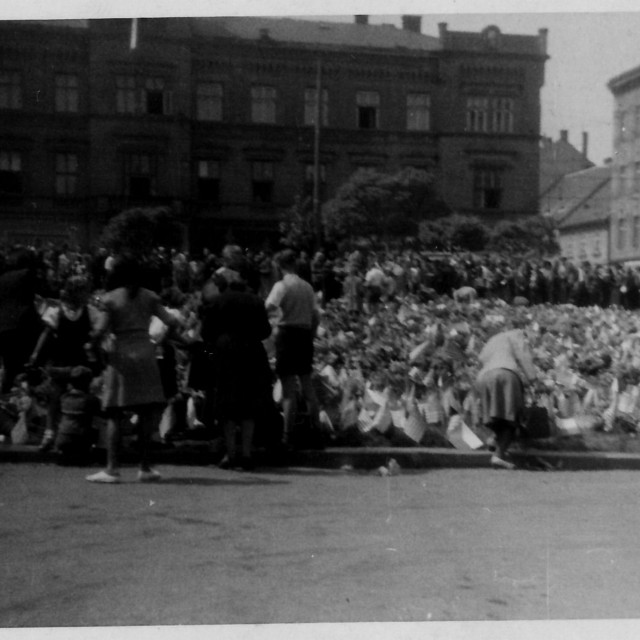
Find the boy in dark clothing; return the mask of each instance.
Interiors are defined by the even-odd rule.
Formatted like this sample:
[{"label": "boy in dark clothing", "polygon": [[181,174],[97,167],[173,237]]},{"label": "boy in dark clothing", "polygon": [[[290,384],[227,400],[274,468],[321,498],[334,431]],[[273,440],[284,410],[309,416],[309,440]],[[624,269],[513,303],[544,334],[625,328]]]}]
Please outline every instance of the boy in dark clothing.
[{"label": "boy in dark clothing", "polygon": [[59,464],[88,464],[91,447],[95,442],[97,433],[93,428],[93,418],[98,413],[100,406],[99,399],[90,393],[89,389],[93,375],[91,370],[86,367],[78,366],[71,370],[67,392],[62,395],[60,401],[61,417],[55,441],[55,450],[59,453]]}]

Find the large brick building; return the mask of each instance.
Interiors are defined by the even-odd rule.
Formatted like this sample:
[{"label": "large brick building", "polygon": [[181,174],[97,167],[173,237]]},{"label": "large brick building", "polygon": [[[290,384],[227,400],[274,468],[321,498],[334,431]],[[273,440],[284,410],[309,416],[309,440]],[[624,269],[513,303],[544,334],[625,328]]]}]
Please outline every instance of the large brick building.
[{"label": "large brick building", "polygon": [[[360,166],[392,171],[409,166],[434,170],[440,196],[456,211],[494,217],[536,215],[539,184],[540,89],[544,81],[546,30],[532,36],[503,34],[494,26],[477,33],[451,31],[440,23],[438,37],[423,35],[420,16],[403,16],[403,28],[369,24],[365,15],[350,23],[261,18],[198,18],[0,23],[0,190],[1,240],[67,239],[85,244],[95,241],[108,216],[135,205],[170,205],[183,217],[193,246],[219,245],[230,231],[246,244],[261,242],[277,228],[278,214],[311,189],[317,136],[322,199],[328,198]],[[320,128],[316,131],[318,86],[321,98]]]}]

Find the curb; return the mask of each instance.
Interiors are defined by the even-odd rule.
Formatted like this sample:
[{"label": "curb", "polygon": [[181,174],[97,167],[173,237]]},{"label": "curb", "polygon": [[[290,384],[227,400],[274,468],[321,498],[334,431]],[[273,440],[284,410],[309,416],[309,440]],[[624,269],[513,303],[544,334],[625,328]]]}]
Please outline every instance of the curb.
[{"label": "curb", "polygon": [[[330,448],[322,450],[301,450],[278,456],[270,456],[265,452],[256,456],[257,466],[288,467],[302,467],[338,470],[348,468],[367,470],[376,469],[387,464],[393,458],[404,471],[450,468],[491,468],[489,451],[463,451],[448,449],[406,448]],[[538,470],[574,471],[640,470],[640,454],[633,454],[602,452],[574,452],[540,451],[530,449],[525,452],[513,452],[514,461],[523,469]],[[154,459],[157,464],[207,466],[214,464],[220,456],[206,448],[179,448],[154,451]],[[0,463],[53,463],[57,460],[53,454],[40,452],[36,446],[22,445],[0,445]],[[121,459],[123,463],[135,463],[136,455],[130,451],[122,454]],[[97,456],[95,462],[100,462]]]}]

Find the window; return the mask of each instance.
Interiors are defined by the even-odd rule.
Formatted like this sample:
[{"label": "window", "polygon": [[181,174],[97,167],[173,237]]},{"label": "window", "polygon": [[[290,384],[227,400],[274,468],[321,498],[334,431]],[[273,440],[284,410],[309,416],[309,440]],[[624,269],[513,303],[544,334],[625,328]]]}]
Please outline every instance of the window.
[{"label": "window", "polygon": [[273,202],[274,172],[274,166],[272,162],[266,162],[258,161],[252,163],[252,177],[253,201],[257,203],[268,204]]},{"label": "window", "polygon": [[637,215],[633,217],[632,240],[633,247],[636,248],[640,247],[640,216]]},{"label": "window", "polygon": [[118,113],[136,113],[136,84],[134,76],[116,76],[116,109]]},{"label": "window", "polygon": [[221,84],[217,83],[199,83],[197,87],[196,98],[197,119],[203,121],[222,121],[223,117],[223,88]]},{"label": "window", "polygon": [[146,198],[156,195],[156,183],[157,165],[155,156],[145,154],[132,154],[126,157],[125,166],[125,194],[133,198]]},{"label": "window", "polygon": [[79,83],[78,76],[73,74],[57,74],[55,78],[55,111],[60,112],[77,113],[79,106]]},{"label": "window", "polygon": [[428,131],[430,128],[430,96],[427,94],[409,94],[407,97],[407,129],[415,131]]},{"label": "window", "polygon": [[492,131],[498,133],[513,133],[513,115],[514,101],[510,98],[495,98],[492,102]]},{"label": "window", "polygon": [[476,168],[474,174],[474,208],[496,210],[501,208],[503,191],[502,186],[502,170],[493,168]]},{"label": "window", "polygon": [[219,202],[220,177],[220,162],[212,160],[200,160],[197,166],[197,196],[199,200],[210,202]]},{"label": "window", "polygon": [[22,158],[20,152],[14,152],[0,151],[0,194],[9,195],[22,195],[23,189]]},{"label": "window", "polygon": [[146,78],[144,88],[144,98],[143,109],[146,114],[157,115],[167,114],[169,110],[165,101],[166,97],[164,79],[155,77],[157,78]]},{"label": "window", "polygon": [[257,86],[251,88],[252,108],[252,123],[275,124],[276,120],[276,89],[272,87],[262,86]]},{"label": "window", "polygon": [[132,75],[121,75],[116,77],[116,112],[124,114],[143,113],[153,115],[166,115],[171,113],[171,92],[166,90],[164,79],[159,77],[136,78]]},{"label": "window", "polygon": [[380,100],[379,93],[375,92],[370,92],[362,91],[356,93],[357,115],[357,125],[359,129],[377,129],[379,125],[378,120],[378,113]]},{"label": "window", "polygon": [[[316,121],[317,107],[317,89],[306,89],[304,96],[305,103],[304,118],[304,125],[315,125]],[[322,126],[328,126],[328,91],[325,89],[322,90],[321,119],[320,119]]]},{"label": "window", "polygon": [[78,169],[78,158],[76,154],[68,153],[57,153],[55,159],[55,169],[56,173],[55,192],[57,196],[66,197],[75,195],[77,191]]},{"label": "window", "polygon": [[634,112],[630,110],[622,112],[622,129],[621,133],[623,139],[627,140],[631,138],[633,133],[633,126]]},{"label": "window", "polygon": [[488,132],[489,112],[489,98],[467,98],[467,118],[466,129],[470,132]]},{"label": "window", "polygon": [[513,133],[514,129],[514,99],[501,97],[490,99],[486,97],[469,97],[467,100],[467,115],[466,130],[469,132],[477,132],[484,133],[488,132],[499,133]]},{"label": "window", "polygon": [[581,260],[586,260],[588,257],[586,240],[584,239],[580,239],[579,242],[578,254],[578,258]]},{"label": "window", "polygon": [[620,194],[626,194],[628,190],[628,186],[627,181],[628,180],[627,167],[622,165],[620,168]]},{"label": "window", "polygon": [[627,222],[626,218],[619,218],[618,223],[618,227],[617,248],[620,250],[624,249],[627,230]]},{"label": "window", "polygon": [[619,110],[614,113],[614,137],[616,142],[618,142],[622,139],[624,130],[624,111]]},{"label": "window", "polygon": [[602,254],[600,238],[596,237],[593,242],[593,247],[592,254],[595,258],[599,258]]},{"label": "window", "polygon": [[22,108],[22,89],[21,74],[16,71],[12,71],[0,70],[0,109],[18,109]]}]

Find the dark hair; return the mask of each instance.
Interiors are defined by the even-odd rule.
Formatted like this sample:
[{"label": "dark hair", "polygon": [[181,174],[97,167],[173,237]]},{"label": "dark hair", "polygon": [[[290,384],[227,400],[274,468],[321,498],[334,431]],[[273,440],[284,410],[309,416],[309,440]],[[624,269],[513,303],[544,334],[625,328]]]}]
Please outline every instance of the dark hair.
[{"label": "dark hair", "polygon": [[143,269],[141,263],[136,259],[129,257],[121,257],[116,260],[114,264],[113,274],[113,278],[119,287],[123,287],[127,289],[130,298],[135,298],[142,286],[143,278]]},{"label": "dark hair", "polygon": [[290,249],[286,249],[279,254],[277,258],[277,263],[281,269],[285,269],[289,271],[296,271],[297,261],[296,253]]}]

